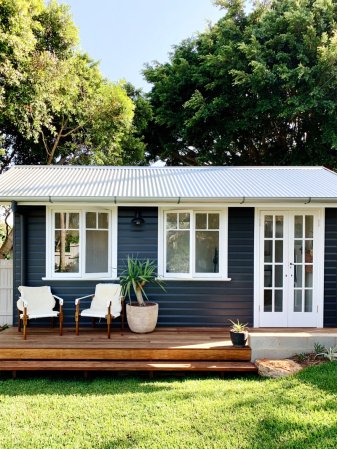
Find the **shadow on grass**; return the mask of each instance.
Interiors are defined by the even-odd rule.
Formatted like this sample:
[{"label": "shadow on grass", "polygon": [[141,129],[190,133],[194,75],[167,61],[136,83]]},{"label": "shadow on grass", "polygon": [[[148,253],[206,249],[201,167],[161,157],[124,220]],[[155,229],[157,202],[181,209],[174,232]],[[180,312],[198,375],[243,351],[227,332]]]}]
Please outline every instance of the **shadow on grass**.
[{"label": "shadow on grass", "polygon": [[[82,372],[46,372],[40,373],[18,372],[17,380],[12,379],[10,373],[0,373],[0,395],[11,396],[30,396],[39,394],[64,396],[71,395],[83,395],[87,396],[94,395],[100,396],[133,393],[147,394],[162,391],[174,390],[177,384],[190,380],[205,380],[209,379],[220,380],[219,375],[212,373],[207,373],[203,374],[197,373],[186,375],[179,373],[175,375],[164,373],[156,373],[154,378],[150,379],[147,373],[140,374],[124,373],[107,375],[106,373],[98,372],[90,372],[89,377],[85,379]],[[250,373],[245,375],[228,375],[222,381],[237,379],[247,379],[251,378],[258,379],[256,375]],[[186,393],[188,397],[181,397],[181,399],[188,399],[194,395],[194,393]],[[195,391],[200,395],[203,393]]]}]

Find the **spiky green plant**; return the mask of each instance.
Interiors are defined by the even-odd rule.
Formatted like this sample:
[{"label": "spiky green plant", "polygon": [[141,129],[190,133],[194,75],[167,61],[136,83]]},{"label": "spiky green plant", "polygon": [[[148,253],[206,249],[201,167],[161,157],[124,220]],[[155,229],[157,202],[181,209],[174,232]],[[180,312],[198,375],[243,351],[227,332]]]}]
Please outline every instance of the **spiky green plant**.
[{"label": "spiky green plant", "polygon": [[248,323],[242,324],[237,318],[237,322],[231,321],[233,320],[228,320],[232,325],[230,331],[238,333],[245,332],[248,330],[247,327]]},{"label": "spiky green plant", "polygon": [[126,263],[126,267],[120,276],[120,281],[123,291],[123,295],[128,297],[131,305],[132,290],[134,292],[139,306],[145,306],[143,295],[147,300],[148,298],[144,290],[145,285],[149,283],[155,284],[161,287],[165,291],[163,284],[163,281],[157,278],[157,269],[155,260],[145,259],[140,259],[136,257],[132,257],[128,256]]}]

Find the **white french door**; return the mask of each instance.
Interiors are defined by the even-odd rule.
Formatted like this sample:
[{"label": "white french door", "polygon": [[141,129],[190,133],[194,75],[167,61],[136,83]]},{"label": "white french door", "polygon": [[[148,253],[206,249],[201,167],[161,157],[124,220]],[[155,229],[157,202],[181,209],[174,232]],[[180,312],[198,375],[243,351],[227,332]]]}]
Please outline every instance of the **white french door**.
[{"label": "white french door", "polygon": [[276,210],[274,211],[260,211],[259,266],[259,326],[266,327],[319,327],[323,304],[322,285],[323,281],[322,277],[323,255],[322,247],[323,243],[322,229],[320,229],[320,211],[316,210],[301,211]]}]

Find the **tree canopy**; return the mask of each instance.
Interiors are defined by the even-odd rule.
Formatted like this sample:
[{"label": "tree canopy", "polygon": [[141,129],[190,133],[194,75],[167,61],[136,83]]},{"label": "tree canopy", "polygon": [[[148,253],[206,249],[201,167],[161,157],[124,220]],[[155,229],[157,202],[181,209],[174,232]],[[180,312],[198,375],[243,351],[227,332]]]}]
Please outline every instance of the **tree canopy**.
[{"label": "tree canopy", "polygon": [[[72,20],[68,6],[52,1],[46,5],[43,0],[0,0],[0,170],[12,162],[29,164],[36,163],[122,164],[125,153],[130,163],[134,162],[131,151],[124,152],[122,142],[135,130],[133,120],[135,106],[124,85],[112,83],[103,78],[98,65],[78,50],[78,32]],[[136,158],[137,162],[143,158],[138,147]],[[140,136],[133,136],[135,143],[142,140]],[[139,144],[143,152],[145,144]]]},{"label": "tree canopy", "polygon": [[175,47],[168,63],[148,65],[144,72],[146,78],[152,85],[149,97],[153,110],[153,118],[146,135],[150,159],[159,156],[172,164],[216,164],[251,165],[322,164],[336,168],[337,131],[337,3],[332,0],[275,0],[256,2],[253,12],[245,13],[242,0],[217,0],[217,4],[225,9],[224,17],[204,32],[192,38],[185,40]]}]

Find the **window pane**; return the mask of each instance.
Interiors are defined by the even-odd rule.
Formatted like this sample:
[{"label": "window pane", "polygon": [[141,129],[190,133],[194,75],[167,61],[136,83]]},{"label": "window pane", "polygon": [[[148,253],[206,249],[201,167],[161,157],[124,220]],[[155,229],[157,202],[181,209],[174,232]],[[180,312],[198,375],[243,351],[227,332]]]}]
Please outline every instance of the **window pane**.
[{"label": "window pane", "polygon": [[169,229],[177,229],[177,218],[178,214],[176,213],[168,213],[166,216],[166,228]]},{"label": "window pane", "polygon": [[196,229],[207,229],[207,214],[196,213]]},{"label": "window pane", "polygon": [[198,273],[219,273],[219,231],[196,231],[196,250],[195,271]]},{"label": "window pane", "polygon": [[265,216],[264,233],[265,237],[268,238],[272,238],[273,236],[273,216]]},{"label": "window pane", "polygon": [[86,273],[108,273],[108,253],[109,249],[108,232],[106,231],[86,230]]},{"label": "window pane", "polygon": [[311,240],[306,240],[305,243],[305,262],[308,263],[313,263],[313,241]]},{"label": "window pane", "polygon": [[275,293],[275,306],[274,311],[277,312],[282,312],[283,310],[283,291],[281,290],[275,290],[274,295]]},{"label": "window pane", "polygon": [[54,272],[66,272],[79,273],[79,231],[64,231],[55,231],[54,261]]},{"label": "window pane", "polygon": [[69,213],[69,229],[79,229],[79,213]]},{"label": "window pane", "polygon": [[310,215],[309,217],[309,215],[305,217],[305,237],[308,238],[313,238],[313,216]]},{"label": "window pane", "polygon": [[87,212],[86,215],[86,228],[89,228],[96,229],[96,213],[94,212]]},{"label": "window pane", "polygon": [[219,214],[208,214],[208,229],[219,229]]},{"label": "window pane", "polygon": [[166,273],[189,273],[190,269],[189,265],[190,251],[190,231],[168,231],[166,237]]},{"label": "window pane", "polygon": [[108,214],[106,213],[98,213],[98,228],[103,229],[108,229]]},{"label": "window pane", "polygon": [[282,238],[283,236],[283,216],[276,216],[275,219],[276,224],[275,237],[278,238]]},{"label": "window pane", "polygon": [[303,216],[295,216],[295,238],[302,238],[303,234]]},{"label": "window pane", "polygon": [[272,312],[272,290],[264,290],[264,312]]},{"label": "window pane", "polygon": [[190,227],[190,214],[188,213],[179,213],[179,229],[189,229]]},{"label": "window pane", "polygon": [[55,229],[65,229],[65,214],[63,213],[55,213]]}]

